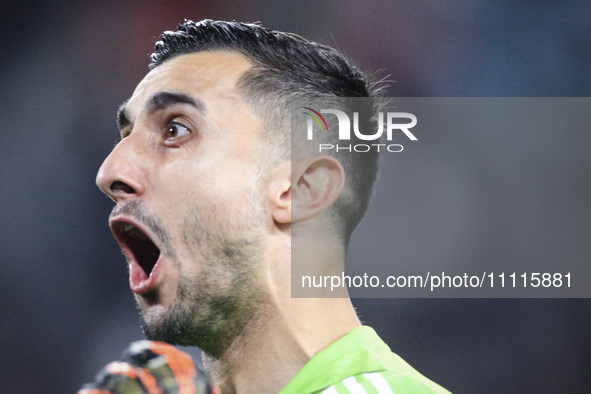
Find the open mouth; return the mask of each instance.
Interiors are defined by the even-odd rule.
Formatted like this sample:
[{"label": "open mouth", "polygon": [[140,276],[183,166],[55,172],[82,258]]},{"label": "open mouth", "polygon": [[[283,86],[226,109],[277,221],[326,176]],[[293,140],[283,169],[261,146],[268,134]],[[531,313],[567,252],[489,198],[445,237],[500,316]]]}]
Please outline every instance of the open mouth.
[{"label": "open mouth", "polygon": [[160,256],[160,250],[144,232],[133,224],[126,222],[118,222],[113,224],[113,231],[127,257],[132,264],[137,263],[145,273],[146,277],[150,276]]}]

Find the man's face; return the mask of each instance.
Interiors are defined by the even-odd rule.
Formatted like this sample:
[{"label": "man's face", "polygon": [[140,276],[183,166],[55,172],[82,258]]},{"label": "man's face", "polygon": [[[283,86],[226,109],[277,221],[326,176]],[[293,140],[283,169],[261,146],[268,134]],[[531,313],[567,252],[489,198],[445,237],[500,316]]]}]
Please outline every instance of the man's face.
[{"label": "man's face", "polygon": [[265,225],[265,207],[260,178],[262,121],[248,107],[236,90],[236,81],[253,65],[240,54],[219,51],[183,55],[172,59],[152,70],[137,87],[130,100],[122,107],[119,117],[122,139],[102,165],[97,176],[98,186],[117,203],[110,218],[110,225],[128,261],[131,288],[135,294],[148,337],[187,345],[198,345],[211,355],[221,351],[241,330],[260,304]]}]

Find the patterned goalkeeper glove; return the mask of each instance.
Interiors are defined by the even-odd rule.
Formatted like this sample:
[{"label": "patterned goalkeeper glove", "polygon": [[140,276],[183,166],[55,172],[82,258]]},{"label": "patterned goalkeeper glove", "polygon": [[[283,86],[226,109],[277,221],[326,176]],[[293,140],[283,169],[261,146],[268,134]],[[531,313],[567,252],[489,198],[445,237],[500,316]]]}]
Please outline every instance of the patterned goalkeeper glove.
[{"label": "patterned goalkeeper glove", "polygon": [[171,345],[165,343],[145,340],[132,343],[126,351],[123,357],[123,361],[115,361],[104,367],[98,374],[94,382],[84,385],[77,394],[215,394],[220,394],[220,390],[209,382],[204,372],[197,370],[193,361],[190,356]]}]

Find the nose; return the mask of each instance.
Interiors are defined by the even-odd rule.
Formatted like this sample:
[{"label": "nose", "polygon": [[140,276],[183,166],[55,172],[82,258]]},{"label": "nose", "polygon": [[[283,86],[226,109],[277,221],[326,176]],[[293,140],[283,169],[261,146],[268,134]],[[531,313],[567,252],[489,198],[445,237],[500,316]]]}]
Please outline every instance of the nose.
[{"label": "nose", "polygon": [[113,150],[101,165],[97,175],[96,182],[99,188],[114,201],[116,202],[141,196],[144,192],[145,185],[145,181],[141,167],[142,159],[142,155],[131,135],[122,140]]}]

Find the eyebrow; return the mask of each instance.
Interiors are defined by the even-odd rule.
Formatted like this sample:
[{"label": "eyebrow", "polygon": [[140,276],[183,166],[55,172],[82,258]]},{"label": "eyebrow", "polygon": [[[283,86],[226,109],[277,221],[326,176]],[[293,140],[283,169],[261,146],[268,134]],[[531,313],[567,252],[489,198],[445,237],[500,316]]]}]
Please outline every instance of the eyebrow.
[{"label": "eyebrow", "polygon": [[204,111],[204,106],[202,102],[192,97],[185,94],[179,93],[163,92],[159,92],[154,95],[148,101],[148,112],[152,113],[158,110],[162,110],[174,105],[181,104],[188,104],[192,106],[201,111]]},{"label": "eyebrow", "polygon": [[[147,102],[148,113],[152,113],[156,111],[163,110],[175,105],[182,104],[189,104],[199,111],[203,112],[205,109],[203,102],[188,95],[182,93],[162,92],[158,92],[151,97]],[[128,101],[125,101],[119,108],[117,112],[117,124],[120,131],[127,126],[132,123],[127,108]]]}]

